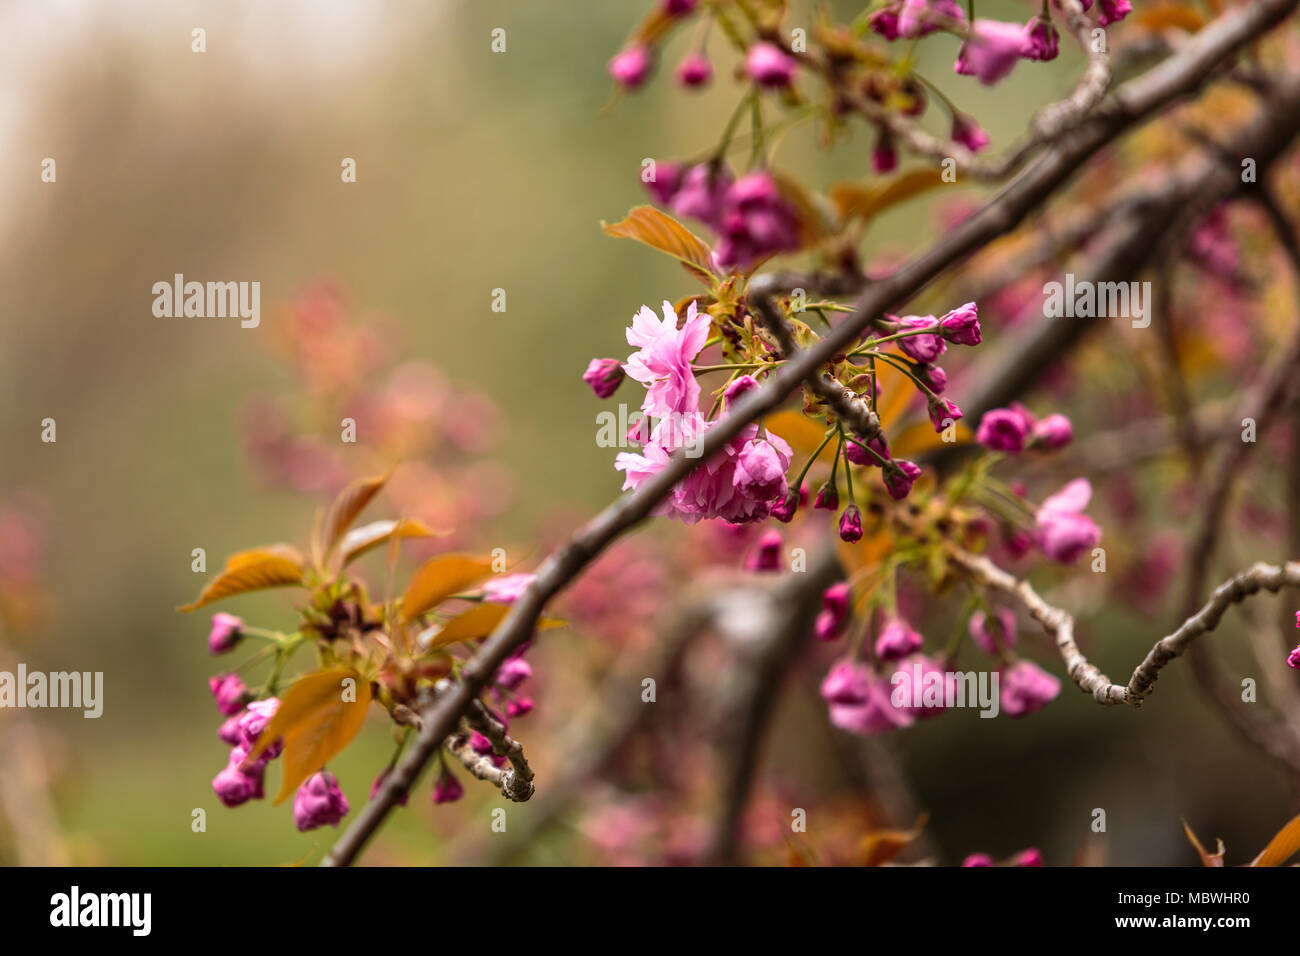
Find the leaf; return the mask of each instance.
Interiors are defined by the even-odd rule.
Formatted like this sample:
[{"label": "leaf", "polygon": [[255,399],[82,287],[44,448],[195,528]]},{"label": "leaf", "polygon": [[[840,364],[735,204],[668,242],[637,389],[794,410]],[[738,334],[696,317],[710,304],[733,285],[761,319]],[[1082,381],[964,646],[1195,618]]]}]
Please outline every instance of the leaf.
[{"label": "leaf", "polygon": [[633,239],[676,258],[693,274],[711,285],[713,280],[712,251],[708,245],[674,218],[649,205],[642,205],[633,208],[621,222],[610,225],[602,221],[601,226],[606,234],[616,237]]},{"label": "leaf", "polygon": [[831,187],[829,197],[842,219],[857,218],[867,221],[873,218],[890,207],[944,183],[941,171],[933,167],[919,167],[901,173],[884,184],[839,183]]},{"label": "leaf", "polygon": [[920,835],[928,818],[927,814],[922,814],[910,830],[900,830],[888,829],[874,830],[865,835],[860,844],[860,850],[863,856],[863,865],[870,867],[880,866],[892,860],[900,852]]},{"label": "leaf", "polygon": [[1190,33],[1197,33],[1206,23],[1200,12],[1182,2],[1167,2],[1148,3],[1139,11],[1135,11],[1134,21],[1145,29],[1155,32],[1171,27],[1182,29]]},{"label": "leaf", "polygon": [[448,532],[432,529],[416,518],[382,519],[351,530],[346,533],[339,544],[340,564],[345,566],[363,554],[394,538],[400,540],[411,538],[443,536]]},{"label": "leaf", "polygon": [[239,552],[229,557],[223,571],[205,587],[195,601],[178,609],[185,613],[224,598],[251,591],[276,587],[302,585],[302,556],[291,546],[281,544]]},{"label": "leaf", "polygon": [[1217,853],[1211,854],[1206,851],[1185,820],[1182,823],[1185,835],[1197,852],[1203,866],[1210,867],[1222,867],[1225,848],[1222,839],[1217,840]]},{"label": "leaf", "polygon": [[429,643],[422,647],[429,650],[464,641],[478,639],[490,635],[510,610],[509,606],[490,603],[483,603],[453,618],[439,629],[435,630]]},{"label": "leaf", "polygon": [[1253,867],[1274,867],[1279,866],[1300,850],[1300,814],[1293,818],[1276,833],[1265,848],[1249,865]]},{"label": "leaf", "polygon": [[[350,668],[338,667],[312,673],[295,682],[281,698],[280,706],[261,734],[249,758],[255,759],[278,738],[284,738],[284,774],[281,789],[274,802],[277,806],[309,777],[320,770],[352,741],[363,724],[371,698],[370,682]],[[355,701],[344,701],[344,683],[347,679],[355,683]]]},{"label": "leaf", "polygon": [[432,558],[419,568],[413,576],[402,599],[402,619],[408,622],[415,619],[447,598],[472,586],[490,575],[494,571],[490,560],[463,554],[447,554]]},{"label": "leaf", "polygon": [[[428,651],[455,643],[489,637],[510,610],[510,606],[492,603],[483,603],[453,618],[440,628],[435,627],[423,632],[418,641],[423,651]],[[541,618],[536,622],[535,630],[545,630],[565,626],[567,622],[556,618]],[[429,638],[426,644],[425,635]]]},{"label": "leaf", "polygon": [[343,489],[331,504],[319,528],[318,550],[322,558],[328,555],[354,521],[375,496],[387,481],[388,474],[357,479]]}]

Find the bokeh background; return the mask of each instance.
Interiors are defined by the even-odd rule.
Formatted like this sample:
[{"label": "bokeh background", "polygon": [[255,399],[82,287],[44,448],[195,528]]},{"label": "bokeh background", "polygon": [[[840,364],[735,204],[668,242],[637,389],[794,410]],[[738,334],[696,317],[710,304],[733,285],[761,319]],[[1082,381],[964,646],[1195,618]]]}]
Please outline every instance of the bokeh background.
[{"label": "bokeh background", "polygon": [[[611,451],[594,443],[597,403],[578,377],[591,356],[627,354],[622,332],[634,310],[689,291],[673,262],[599,231],[645,198],[637,178],[643,158],[697,155],[712,145],[740,90],[723,59],[711,91],[687,97],[665,79],[690,36],[675,38],[655,84],[632,100],[613,98],[603,68],[648,4],[600,1],[171,3],[5,0],[0,14],[0,501],[23,502],[40,519],[39,608],[5,642],[30,669],[104,671],[107,697],[101,720],[53,710],[29,714],[50,779],[57,857],[79,864],[277,864],[315,858],[335,832],[296,833],[287,808],[264,802],[224,811],[208,785],[226,759],[205,679],[215,668],[204,647],[208,616],[173,611],[200,589],[190,550],[205,547],[210,569],[233,550],[277,540],[304,542],[318,498],[267,481],[248,456],[249,400],[296,388],[277,343],[303,290],[327,281],[396,357],[436,364],[450,382],[492,402],[495,502],[460,530],[477,545],[535,550],[618,493]],[[916,726],[888,742],[909,782],[940,860],[1041,846],[1049,862],[1067,863],[1089,845],[1092,808],[1107,809],[1109,863],[1192,864],[1179,817],[1248,859],[1293,811],[1283,775],[1233,738],[1192,690],[1186,668],[1172,665],[1144,710],[1103,709],[1070,688],[1033,720],[983,720],[968,712]],[[763,769],[806,807],[856,799],[816,697],[791,691],[778,714]],[[922,68],[1006,145],[1032,108],[1068,88],[1080,62],[1071,51],[990,91],[951,76],[955,40],[922,44]],[[432,808],[424,785],[375,845],[370,862],[452,861],[467,831],[485,832],[492,796],[481,784],[457,807]],[[194,280],[260,280],[262,326],[242,330],[234,320],[155,319],[151,284],[179,272]],[[1171,621],[1168,601],[1151,609],[1116,603],[1078,608],[1095,657],[1109,672],[1125,672]],[[537,693],[551,732],[597,682],[583,661],[612,656],[599,635],[563,632],[538,649],[537,671],[567,693]],[[871,138],[864,133],[827,154],[796,133],[781,145],[779,163],[815,184],[866,175]],[[939,228],[939,208],[927,198],[886,216],[864,246],[869,264],[916,249]],[[378,716],[334,769],[356,808],[391,746]],[[574,809],[529,858],[541,862],[585,862],[581,791]],[[223,608],[268,627],[290,625],[289,599],[274,594],[246,597]],[[539,741],[535,757],[541,791],[571,753]],[[16,862],[18,841],[11,821],[0,822],[0,862]],[[986,15],[1027,16],[1025,4],[990,4]],[[342,158],[357,159],[358,183],[340,183]],[[56,158],[57,184],[40,182],[42,158]],[[507,53],[490,52],[490,30],[507,30]],[[57,420],[57,444],[40,442],[40,421]],[[192,28],[206,29],[207,53],[191,53]],[[207,832],[191,832],[191,811],[207,808]],[[495,288],[507,290],[506,312],[490,310]],[[1232,617],[1216,642],[1243,639]],[[653,526],[639,533],[672,539],[681,529]]]}]

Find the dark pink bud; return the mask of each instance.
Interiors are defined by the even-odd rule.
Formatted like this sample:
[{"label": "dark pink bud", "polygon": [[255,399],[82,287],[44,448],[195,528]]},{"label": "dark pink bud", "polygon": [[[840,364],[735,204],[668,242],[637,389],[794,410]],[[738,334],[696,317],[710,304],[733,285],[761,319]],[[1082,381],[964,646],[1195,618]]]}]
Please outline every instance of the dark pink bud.
[{"label": "dark pink bud", "polygon": [[625,373],[621,364],[617,359],[609,358],[599,359],[592,359],[583,375],[583,381],[590,386],[597,397],[602,399],[610,397],[617,389],[624,378]]},{"label": "dark pink bud", "polygon": [[947,427],[963,417],[962,409],[951,400],[940,398],[929,399],[928,410],[929,416],[936,433],[942,433]]},{"label": "dark pink bud", "polygon": [[848,583],[840,582],[827,589],[822,596],[823,608],[815,621],[815,632],[819,639],[826,641],[832,640],[842,635],[848,619],[850,589]]},{"label": "dark pink bud", "polygon": [[[264,700],[251,702],[244,713],[239,719],[240,744],[250,752],[255,748],[261,735],[278,709],[280,702],[277,697]],[[281,737],[267,745],[261,756],[267,760],[276,758],[282,752],[284,743]]]},{"label": "dark pink bud", "polygon": [[952,140],[964,146],[972,152],[978,152],[989,145],[990,139],[986,131],[972,118],[963,114],[954,114],[951,135]]},{"label": "dark pink bud", "polygon": [[238,644],[242,636],[243,621],[239,617],[223,612],[219,612],[213,616],[211,629],[208,640],[209,649],[211,654],[216,655],[230,651]]},{"label": "dark pink bud", "polygon": [[859,540],[864,536],[860,511],[855,503],[850,503],[841,516],[839,524],[839,536],[843,541],[851,543]]},{"label": "dark pink bud", "polygon": [[981,343],[981,331],[978,319],[978,309],[976,303],[968,302],[946,314],[939,322],[944,340],[958,345],[973,346]]},{"label": "dark pink bud", "polygon": [[1300,670],[1300,644],[1289,653],[1286,663],[1289,667],[1295,669]]},{"label": "dark pink bud", "polygon": [[898,331],[902,332],[933,328],[935,334],[913,334],[898,340],[898,346],[902,352],[918,362],[927,364],[932,363],[946,351],[946,346],[937,322],[933,316],[905,316],[898,320]]},{"label": "dark pink bud", "polygon": [[982,417],[976,436],[978,442],[991,450],[1015,454],[1020,453],[1023,449],[1033,423],[1020,411],[1014,408],[1003,408],[989,411]]},{"label": "dark pink bud", "polygon": [[1038,711],[1057,696],[1060,690],[1060,680],[1028,661],[1021,660],[1000,672],[1000,701],[1001,711],[1011,717],[1024,716]]},{"label": "dark pink bud", "polygon": [[895,500],[901,500],[907,497],[911,490],[913,484],[922,472],[919,466],[909,460],[891,460],[883,469],[883,478],[889,494]]},{"label": "dark pink bud", "polygon": [[789,86],[793,81],[797,68],[797,62],[778,47],[770,43],[760,42],[751,47],[747,56],[746,69],[749,76],[759,86],[770,88],[781,88]]},{"label": "dark pink bud", "polygon": [[775,572],[781,570],[783,541],[780,532],[773,530],[768,530],[761,536],[755,550],[748,557],[745,564],[746,570],[753,572]]},{"label": "dark pink bud", "polygon": [[663,205],[668,205],[682,185],[684,171],[679,164],[668,161],[655,161],[653,176],[650,180],[643,180],[646,189],[657,202]]},{"label": "dark pink bud", "polygon": [[881,458],[888,460],[890,456],[888,446],[883,434],[880,434],[866,443],[867,449],[857,442],[853,441],[846,442],[846,456],[852,464],[879,467],[881,463],[877,457],[869,452],[867,448],[874,450]]},{"label": "dark pink bud", "polygon": [[1098,23],[1104,27],[1121,20],[1133,10],[1130,0],[1098,0]]},{"label": "dark pink bud", "polygon": [[680,85],[688,89],[697,89],[706,86],[710,81],[713,75],[713,67],[711,61],[702,52],[691,52],[686,55],[679,64],[676,71],[676,77]]},{"label": "dark pink bud", "polygon": [[994,862],[989,855],[981,853],[977,853],[966,856],[961,865],[963,867],[994,867]]},{"label": "dark pink bud", "polygon": [[212,781],[213,791],[226,807],[237,807],[251,799],[260,799],[263,795],[262,777],[264,764],[246,770],[241,767],[248,753],[237,747],[231,751],[226,768],[216,775]]},{"label": "dark pink bud", "polygon": [[508,701],[506,705],[506,712],[512,718],[525,716],[534,710],[535,706],[535,702],[532,698],[524,697],[520,697]]},{"label": "dark pink bud", "polygon": [[1025,57],[1032,60],[1049,61],[1057,57],[1059,50],[1059,35],[1050,18],[1033,16],[1026,25],[1026,35],[1027,43]]},{"label": "dark pink bud", "polygon": [[875,172],[882,174],[893,171],[897,167],[898,156],[892,136],[883,127],[879,132],[872,154],[872,165]]},{"label": "dark pink bud", "polygon": [[793,518],[799,505],[799,495],[794,492],[789,492],[785,498],[771,509],[771,516],[783,523],[789,523]]},{"label": "dark pink bud", "polygon": [[836,486],[832,483],[828,481],[820,489],[813,505],[814,509],[818,509],[834,511],[838,510],[839,504],[838,492]]},{"label": "dark pink bud", "polygon": [[464,795],[464,790],[458,779],[454,776],[444,767],[443,771],[434,784],[432,795],[433,804],[443,804],[457,801]]},{"label": "dark pink bud", "polygon": [[913,654],[921,649],[923,642],[922,636],[904,621],[898,618],[891,618],[877,638],[875,645],[875,654],[882,660],[900,660]]},{"label": "dark pink bud", "polygon": [[683,16],[693,11],[698,4],[698,0],[662,0],[661,7],[665,14],[672,16]]},{"label": "dark pink bud", "polygon": [[1015,856],[1014,865],[1021,867],[1040,867],[1044,864],[1041,852],[1037,847],[1030,847]]},{"label": "dark pink bud", "polygon": [[222,741],[232,746],[238,745],[242,739],[239,725],[243,714],[242,713],[228,717],[219,728],[218,735]]},{"label": "dark pink bud", "polygon": [[474,731],[471,735],[470,740],[470,747],[476,753],[482,755],[493,754],[493,747],[489,739],[478,731]]}]

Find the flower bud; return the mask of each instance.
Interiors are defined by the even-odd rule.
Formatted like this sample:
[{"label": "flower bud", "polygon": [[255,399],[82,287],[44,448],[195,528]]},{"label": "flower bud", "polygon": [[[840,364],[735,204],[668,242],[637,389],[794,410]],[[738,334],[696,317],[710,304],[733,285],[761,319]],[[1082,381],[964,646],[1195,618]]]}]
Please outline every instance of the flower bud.
[{"label": "flower bud", "polygon": [[769,88],[787,88],[793,81],[797,68],[797,62],[774,44],[760,41],[751,47],[747,56],[746,69],[749,76],[759,86]]},{"label": "flower bud", "polygon": [[648,77],[653,64],[653,58],[650,50],[645,45],[636,45],[625,48],[609,60],[608,71],[612,79],[621,86],[627,89],[635,89],[641,86]]},{"label": "flower bud", "polygon": [[350,807],[347,799],[340,789],[335,777],[327,771],[320,771],[310,777],[299,787],[293,803],[293,817],[298,830],[305,832],[326,825],[335,826],[349,811]]},{"label": "flower bud", "polygon": [[855,503],[850,503],[841,516],[839,524],[839,536],[843,541],[851,543],[859,540],[864,536],[860,511]]},{"label": "flower bud", "polygon": [[679,64],[676,71],[676,78],[680,85],[688,89],[697,89],[709,84],[713,74],[713,67],[711,61],[702,52],[691,52],[684,57]]},{"label": "flower bud", "polygon": [[224,674],[209,678],[209,687],[219,711],[226,716],[233,716],[241,711],[248,696],[247,689],[242,680],[235,674]]},{"label": "flower bud", "polygon": [[613,358],[592,359],[582,377],[584,381],[590,386],[597,397],[602,399],[610,397],[617,389],[625,377],[624,369],[619,361]]},{"label": "flower bud", "polygon": [[216,655],[230,651],[238,644],[243,635],[242,630],[244,623],[239,617],[223,612],[219,612],[213,616],[211,629],[208,639],[208,645],[211,654]]}]

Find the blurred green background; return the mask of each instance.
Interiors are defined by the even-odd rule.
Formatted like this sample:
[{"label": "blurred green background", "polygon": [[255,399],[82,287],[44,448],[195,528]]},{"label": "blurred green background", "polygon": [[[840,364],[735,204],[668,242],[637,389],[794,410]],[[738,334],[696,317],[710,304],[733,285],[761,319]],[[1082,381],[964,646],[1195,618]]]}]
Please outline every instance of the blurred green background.
[{"label": "blurred green background", "polygon": [[[202,583],[190,569],[191,548],[206,547],[210,568],[230,551],[278,539],[305,541],[314,501],[260,485],[240,450],[239,415],[244,395],[287,387],[287,375],[263,346],[283,301],[316,276],[337,280],[362,312],[384,314],[402,329],[407,351],[488,392],[504,413],[501,459],[515,476],[517,498],[491,534],[526,542],[543,527],[593,512],[619,490],[611,452],[593,443],[595,404],[579,376],[591,356],[627,354],[622,331],[636,308],[691,291],[677,265],[634,244],[603,237],[598,224],[645,200],[637,178],[643,158],[696,155],[712,145],[740,90],[724,60],[708,93],[682,95],[668,78],[690,35],[675,37],[650,89],[613,105],[604,66],[649,2],[484,0],[428,3],[0,3],[0,210],[0,496],[28,489],[44,497],[51,517],[44,575],[52,613],[41,628],[14,641],[29,668],[104,671],[106,711],[99,721],[48,710],[35,716],[50,736],[59,817],[76,863],[286,864],[328,844],[335,832],[295,833],[286,807],[220,808],[208,783],[225,760],[206,683],[206,616],[174,613]],[[1248,859],[1289,814],[1285,780],[1230,736],[1190,690],[1186,668],[1172,666],[1144,710],[1102,709],[1069,687],[1047,711],[1027,721],[980,721],[971,712],[920,725],[896,741],[945,858],[1041,845],[1050,862],[1066,862],[1087,838],[1092,807],[1108,809],[1111,863],[1192,863],[1177,818]],[[953,39],[922,44],[921,68],[991,130],[995,148],[1008,143],[1030,109],[1067,88],[1079,65],[1072,53],[990,90],[952,76]],[[198,280],[260,280],[263,325],[247,331],[231,320],[155,319],[150,286],[179,272]],[[484,825],[487,802],[436,812],[422,794],[380,839],[372,862],[438,862],[455,826]],[[768,767],[834,787],[824,767],[824,716],[792,694],[770,743]],[[1126,672],[1168,619],[1120,607],[1081,609],[1102,668]],[[812,148],[805,128],[786,139],[777,160],[815,185],[868,174],[866,132],[828,154]],[[916,248],[937,228],[928,202],[893,212],[871,231],[866,259]],[[389,747],[378,719],[334,769],[356,807]],[[287,600],[255,595],[223,608],[270,627],[289,624]],[[1028,16],[1028,4],[980,4],[984,15]],[[340,183],[341,158],[357,159],[358,183]],[[491,53],[489,31],[506,28],[508,52]],[[191,28],[207,29],[207,53],[191,53]],[[40,161],[57,159],[57,184],[40,182]],[[57,419],[57,444],[39,441],[44,417]],[[207,832],[190,832],[194,807],[208,809]],[[507,312],[490,311],[492,289],[507,290]]]}]

